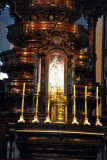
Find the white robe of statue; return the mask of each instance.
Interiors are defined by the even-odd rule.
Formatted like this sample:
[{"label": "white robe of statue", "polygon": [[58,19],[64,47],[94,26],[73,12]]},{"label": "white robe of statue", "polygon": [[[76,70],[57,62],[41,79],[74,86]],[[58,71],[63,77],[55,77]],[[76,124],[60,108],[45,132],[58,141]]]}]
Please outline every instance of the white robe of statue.
[{"label": "white robe of statue", "polygon": [[58,57],[56,56],[55,55],[50,65],[51,71],[51,76],[50,80],[51,86],[52,91],[55,92],[59,86],[61,87],[60,81],[61,79],[61,65],[58,60]]}]

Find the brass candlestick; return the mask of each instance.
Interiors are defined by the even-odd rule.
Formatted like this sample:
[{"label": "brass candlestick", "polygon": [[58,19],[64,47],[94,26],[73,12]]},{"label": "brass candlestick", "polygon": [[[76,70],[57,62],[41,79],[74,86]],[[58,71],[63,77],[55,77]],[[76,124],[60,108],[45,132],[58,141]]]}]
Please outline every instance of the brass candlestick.
[{"label": "brass candlestick", "polygon": [[46,119],[44,122],[45,123],[51,123],[50,116],[49,117],[50,111],[50,83],[49,85],[48,98],[48,109]]},{"label": "brass candlestick", "polygon": [[18,123],[23,122],[21,123],[25,123],[24,116],[23,117],[24,109],[24,102],[25,90],[25,83],[23,83],[23,88],[22,101],[21,113],[20,120],[19,118]]},{"label": "brass candlestick", "polygon": [[95,126],[102,126],[102,122],[101,124],[99,117],[98,104],[99,97],[98,96],[98,87],[96,87],[96,118],[97,116]]},{"label": "brass candlestick", "polygon": [[90,122],[88,121],[87,112],[87,86],[85,86],[85,118],[84,125],[90,125]]},{"label": "brass candlestick", "polygon": [[39,84],[38,82],[37,88],[36,101],[36,107],[34,119],[33,118],[32,123],[39,123],[38,116],[38,103],[39,93],[38,95],[39,91]]},{"label": "brass candlestick", "polygon": [[78,120],[77,122],[76,113],[76,101],[75,88],[75,84],[74,86],[74,94],[73,98],[74,104],[74,108],[73,119],[72,124],[79,124]]}]

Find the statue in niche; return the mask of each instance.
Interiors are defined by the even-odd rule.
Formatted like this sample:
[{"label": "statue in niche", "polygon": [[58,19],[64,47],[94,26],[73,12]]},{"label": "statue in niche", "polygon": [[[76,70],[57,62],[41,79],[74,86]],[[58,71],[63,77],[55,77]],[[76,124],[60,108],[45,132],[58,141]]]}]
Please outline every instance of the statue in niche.
[{"label": "statue in niche", "polygon": [[50,81],[51,87],[51,91],[52,89],[53,94],[56,93],[57,88],[60,86],[61,88],[61,82],[60,84],[61,80],[61,65],[59,61],[58,60],[58,56],[54,56],[54,57],[50,65],[51,73]]}]

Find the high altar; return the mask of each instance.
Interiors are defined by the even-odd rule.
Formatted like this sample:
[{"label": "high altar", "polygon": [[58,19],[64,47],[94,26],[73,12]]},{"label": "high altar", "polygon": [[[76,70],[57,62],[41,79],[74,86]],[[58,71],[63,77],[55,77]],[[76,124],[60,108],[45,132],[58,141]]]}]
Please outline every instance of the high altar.
[{"label": "high altar", "polygon": [[[100,102],[100,98],[101,85],[96,82],[96,61],[95,40],[96,26],[98,18],[102,15],[102,8],[107,5],[107,4],[104,0],[101,4],[100,0],[91,1],[79,0],[14,0],[9,2],[11,15],[15,17],[15,24],[8,26],[8,32],[7,37],[10,43],[14,45],[13,49],[1,53],[1,58],[3,63],[2,70],[8,74],[9,78],[5,82],[6,89],[4,93],[3,91],[5,104],[6,115],[2,116],[2,120],[5,120],[5,127],[7,136],[8,136],[6,144],[10,144],[9,158],[12,158],[13,154],[13,149],[15,146],[15,153],[13,158],[47,160],[49,159],[56,160],[93,160],[97,159],[99,153],[102,160],[106,160],[107,124],[104,119],[104,117],[99,117],[98,109],[98,105]],[[83,15],[87,20],[88,26],[88,30],[84,28],[84,26],[75,24]],[[21,113],[23,120],[19,119]],[[23,88],[23,83],[26,86]]]}]

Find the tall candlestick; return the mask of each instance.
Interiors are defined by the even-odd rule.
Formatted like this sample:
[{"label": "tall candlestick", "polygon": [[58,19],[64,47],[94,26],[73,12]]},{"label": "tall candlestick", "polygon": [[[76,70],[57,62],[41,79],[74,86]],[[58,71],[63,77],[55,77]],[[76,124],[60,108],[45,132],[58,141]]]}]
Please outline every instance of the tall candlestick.
[{"label": "tall candlestick", "polygon": [[96,97],[98,97],[98,87],[96,87]]},{"label": "tall candlestick", "polygon": [[76,111],[75,98],[75,84],[74,86],[74,116],[75,118]]},{"label": "tall candlestick", "polygon": [[25,83],[23,83],[23,88],[22,101],[22,107],[21,112],[23,115],[24,109],[24,100],[25,88]]},{"label": "tall candlestick", "polygon": [[37,85],[37,95],[39,92],[39,82]]},{"label": "tall candlestick", "polygon": [[87,99],[85,97],[85,117],[87,117]]},{"label": "tall candlestick", "polygon": [[39,91],[39,83],[37,84],[37,88],[36,101],[36,107],[34,119],[33,118],[32,123],[39,123],[38,116],[38,103]]},{"label": "tall candlestick", "polygon": [[97,120],[99,115],[98,110],[98,87],[96,87],[96,104],[97,102],[96,107],[96,112]]},{"label": "tall candlestick", "polygon": [[74,86],[74,97],[75,95],[75,84]]},{"label": "tall candlestick", "polygon": [[99,116],[98,103],[99,98],[98,95],[98,87],[96,87],[96,118],[97,116],[96,120],[96,124],[94,125],[98,126],[102,126],[102,123],[100,121]]},{"label": "tall candlestick", "polygon": [[25,92],[25,83],[23,83],[23,96]]},{"label": "tall candlestick", "polygon": [[23,89],[22,98],[22,102],[21,113],[20,120],[19,118],[18,123],[23,122],[21,123],[25,123],[24,116],[23,117],[24,107],[24,101],[25,89],[25,83],[23,83]]},{"label": "tall candlestick", "polygon": [[51,123],[50,116],[49,117],[50,109],[50,85],[49,83],[48,90],[48,108],[46,120],[45,119],[44,123]]},{"label": "tall candlestick", "polygon": [[85,86],[85,118],[84,125],[90,125],[90,122],[88,121],[87,114],[87,86]]},{"label": "tall candlestick", "polygon": [[36,106],[36,115],[37,117],[38,109],[38,98],[39,94],[38,96],[39,90],[39,82],[37,85],[37,93]]},{"label": "tall candlestick", "polygon": [[76,108],[75,101],[75,97],[74,99],[74,118],[76,115]]},{"label": "tall candlestick", "polygon": [[79,124],[78,120],[77,122],[76,113],[76,99],[75,88],[75,84],[74,86],[74,94],[73,98],[74,104],[74,108],[73,119],[72,124]]},{"label": "tall candlestick", "polygon": [[85,98],[87,95],[87,86],[85,86]]},{"label": "tall candlestick", "polygon": [[85,117],[87,117],[87,86],[85,86]]}]

